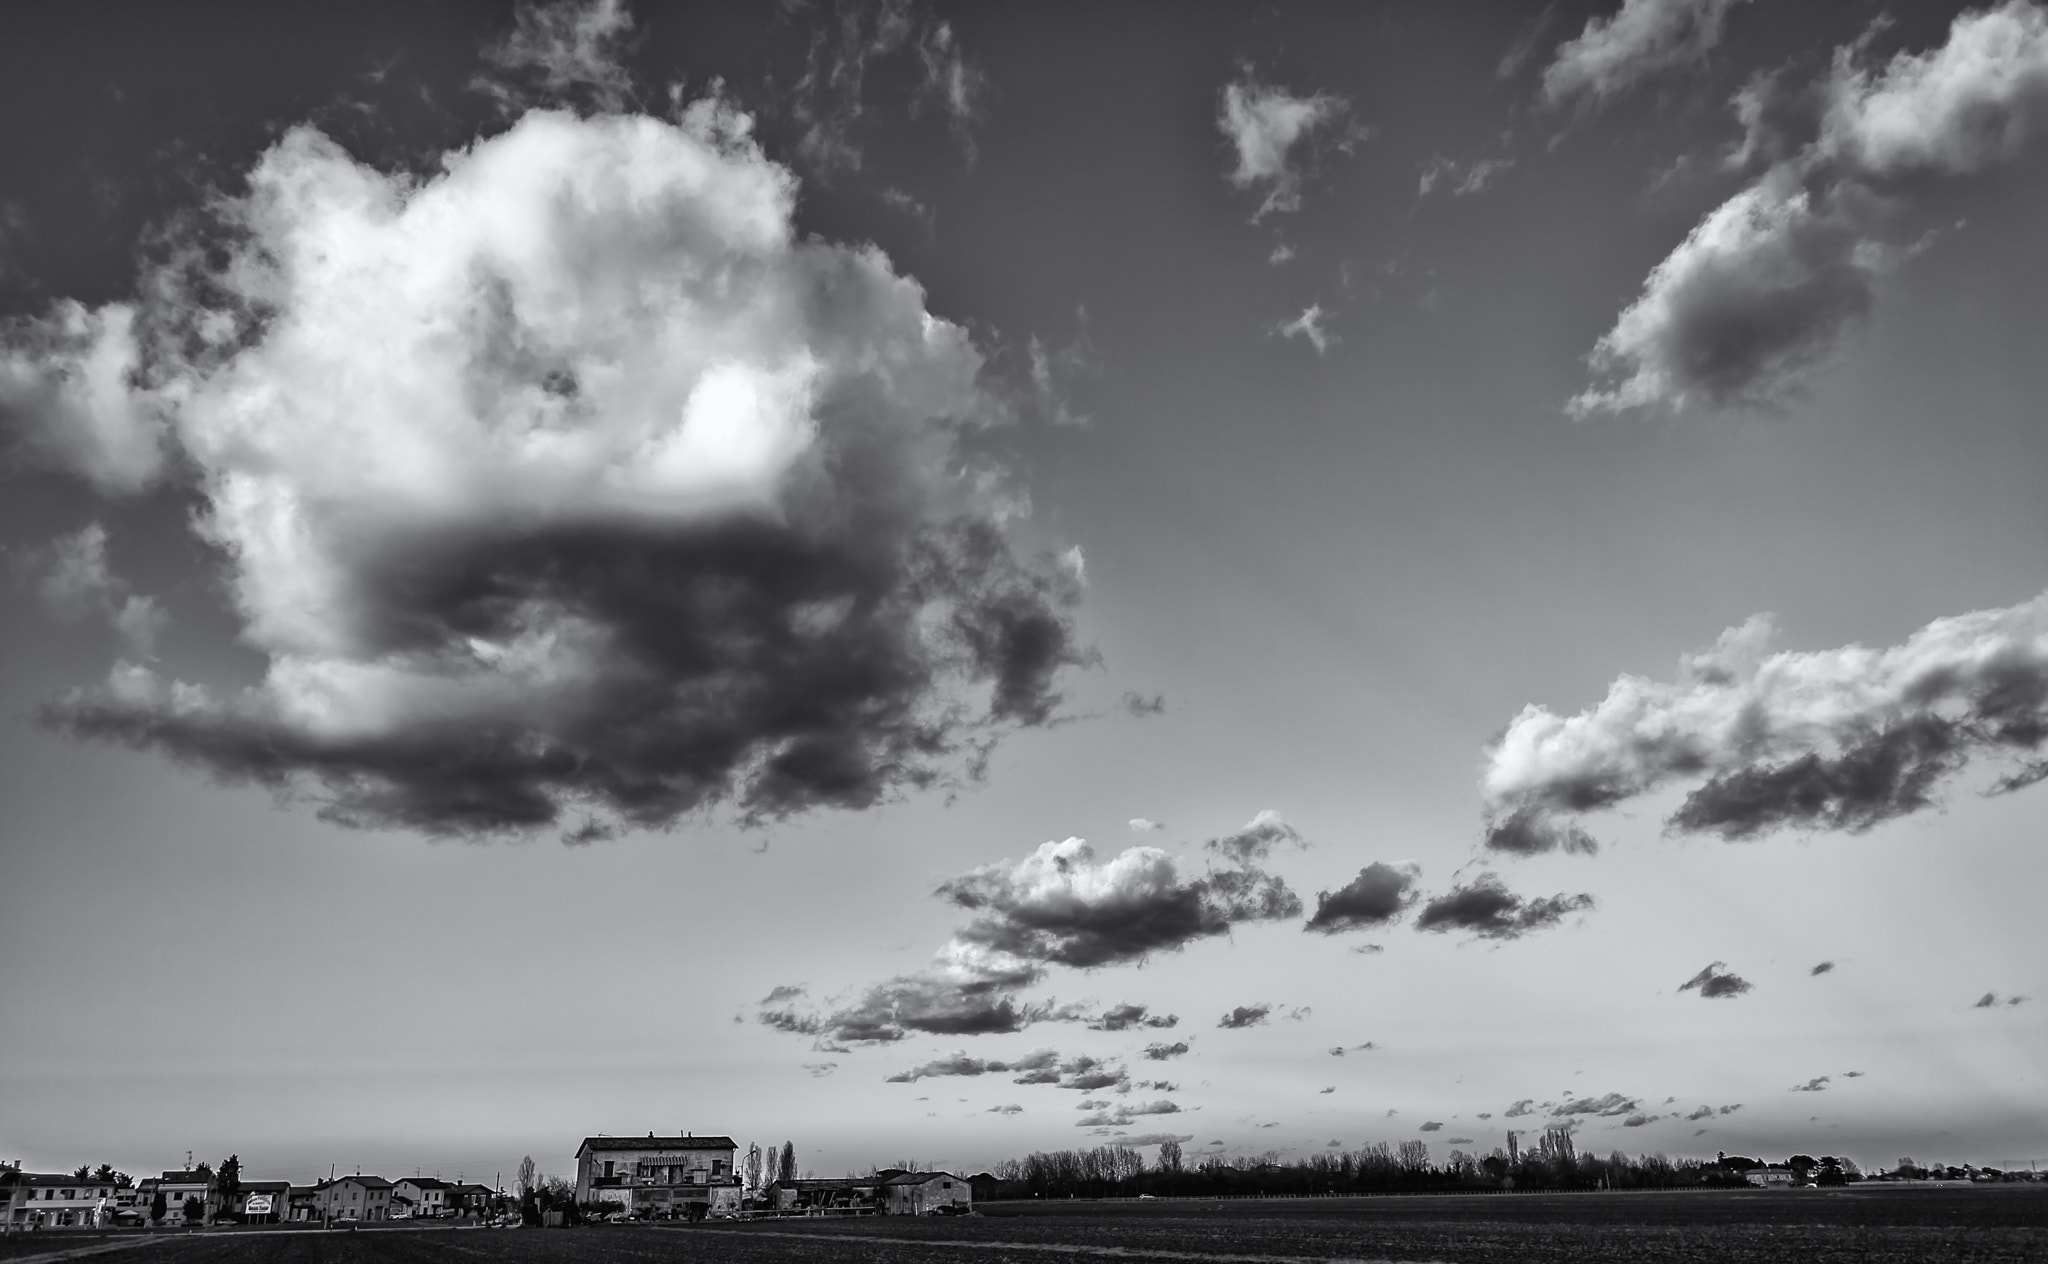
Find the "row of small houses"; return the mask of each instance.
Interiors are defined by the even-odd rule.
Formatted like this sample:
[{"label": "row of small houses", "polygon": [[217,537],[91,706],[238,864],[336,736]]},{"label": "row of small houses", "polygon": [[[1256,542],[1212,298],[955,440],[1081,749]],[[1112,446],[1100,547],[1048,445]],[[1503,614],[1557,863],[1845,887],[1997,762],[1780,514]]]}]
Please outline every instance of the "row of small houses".
[{"label": "row of small houses", "polygon": [[[217,1223],[359,1222],[487,1216],[506,1209],[504,1197],[488,1186],[420,1177],[393,1180],[358,1173],[304,1186],[278,1181],[242,1180],[231,1194],[224,1192],[212,1169],[202,1166],[130,1183],[0,1168],[0,1224],[9,1230],[160,1225],[170,1227]],[[948,1172],[883,1169],[865,1177],[780,1180],[748,1197],[735,1164],[737,1145],[729,1136],[658,1136],[637,1137],[587,1136],[578,1148],[575,1202],[586,1207],[607,1206],[617,1215],[645,1220],[734,1215],[746,1210],[798,1213],[830,1210],[902,1215],[961,1214],[972,1208],[972,1181],[992,1182],[994,1177],[965,1178]]]},{"label": "row of small houses", "polygon": [[240,1223],[324,1222],[484,1216],[495,1208],[500,1196],[487,1186],[420,1177],[391,1180],[361,1173],[303,1186],[280,1181],[243,1180],[231,1195],[222,1190],[212,1170],[203,1167],[170,1171],[130,1184],[81,1178],[75,1174],[34,1173],[11,1169],[0,1171],[0,1224],[11,1230],[160,1226],[175,1227],[230,1221]]}]

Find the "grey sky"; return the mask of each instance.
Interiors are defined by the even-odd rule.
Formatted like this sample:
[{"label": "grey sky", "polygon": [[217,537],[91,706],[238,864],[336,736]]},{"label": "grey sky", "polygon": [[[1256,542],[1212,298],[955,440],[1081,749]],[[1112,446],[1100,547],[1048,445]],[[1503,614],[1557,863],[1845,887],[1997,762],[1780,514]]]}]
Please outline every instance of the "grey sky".
[{"label": "grey sky", "polygon": [[[566,1166],[577,1137],[655,1128],[795,1139],[803,1165],[830,1172],[911,1152],[958,1167],[1155,1127],[1135,1109],[1169,1099],[1207,1135],[1253,1150],[1413,1135],[1412,1115],[1493,1147],[1519,1100],[1742,1104],[1702,1122],[1568,1111],[1597,1146],[2010,1161],[2042,1156],[2044,1008],[1975,1000],[2048,994],[2034,954],[2042,787],[1984,794],[2039,762],[2048,437],[2039,418],[2048,12],[1961,7],[1631,3],[1505,6],[859,8],[696,14],[600,8],[556,27],[493,4],[371,7],[345,24],[221,6],[92,23],[57,6],[0,18],[0,111],[43,124],[0,130],[0,404],[7,431],[0,622],[0,1153],[46,1167],[240,1153],[252,1173]],[[342,223],[340,184],[315,185],[259,240],[362,247],[387,266],[224,299],[144,287],[259,170],[412,194],[464,150],[479,194],[431,238]],[[426,277],[487,233],[516,336],[464,323],[489,303]],[[205,337],[205,307],[287,314],[172,360],[156,332]],[[544,169],[591,191],[587,217],[556,218],[518,181]],[[1050,1047],[1049,1075],[949,1072],[929,1103],[906,1068],[1022,1063]],[[77,349],[119,350],[106,303],[137,308],[139,378]],[[731,311],[691,289],[711,258],[740,261]],[[1146,1050],[1185,1040],[1168,1091],[1149,1087]],[[487,368],[404,332],[443,320]],[[2003,50],[2010,76],[1971,79],[1970,40]],[[673,201],[603,200],[605,170]],[[1074,1087],[1108,1075],[1109,1108],[1077,1113]],[[1320,891],[1356,906],[1304,935]],[[1217,1031],[1215,1014],[1264,1005],[1271,1021]],[[486,444],[448,418],[527,427]],[[1734,630],[1770,614],[1778,658]],[[1901,758],[1875,799],[1850,774]],[[1936,99],[1999,125],[1944,128]],[[1576,829],[1593,847],[1503,846]],[[692,399],[723,425],[680,438]]]}]

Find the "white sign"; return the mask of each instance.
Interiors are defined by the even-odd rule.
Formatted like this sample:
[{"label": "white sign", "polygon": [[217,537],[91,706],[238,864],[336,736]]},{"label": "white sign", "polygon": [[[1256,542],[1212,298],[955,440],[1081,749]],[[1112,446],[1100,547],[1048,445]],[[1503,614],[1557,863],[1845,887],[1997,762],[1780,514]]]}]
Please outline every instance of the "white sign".
[{"label": "white sign", "polygon": [[273,1207],[272,1201],[267,1195],[251,1195],[246,1201],[244,1209],[245,1214],[256,1215],[262,1215],[271,1214]]}]

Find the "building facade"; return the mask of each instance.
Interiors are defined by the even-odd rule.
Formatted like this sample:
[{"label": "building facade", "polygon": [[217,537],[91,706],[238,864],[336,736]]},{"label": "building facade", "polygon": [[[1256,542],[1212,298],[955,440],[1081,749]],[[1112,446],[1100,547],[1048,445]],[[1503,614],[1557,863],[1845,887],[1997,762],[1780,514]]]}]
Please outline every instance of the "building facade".
[{"label": "building facade", "polygon": [[114,1222],[119,1188],[112,1182],[81,1181],[75,1174],[30,1173],[10,1170],[0,1177],[0,1194],[5,1196],[5,1215],[0,1220],[10,1231],[49,1229],[111,1227]]},{"label": "building facade", "polygon": [[968,1180],[946,1172],[906,1172],[889,1177],[882,1185],[884,1215],[963,1214],[971,1209],[972,1195]]},{"label": "building facade", "polygon": [[380,1177],[357,1174],[320,1183],[313,1187],[312,1219],[327,1221],[382,1221],[390,1218],[391,1198],[393,1183]]},{"label": "building facade", "polygon": [[720,1214],[739,1209],[740,1189],[734,1166],[736,1143],[728,1136],[658,1136],[651,1133],[646,1137],[585,1137],[577,1152],[576,1196],[579,1202],[598,1201],[617,1204],[619,1209],[639,1218],[670,1218]]},{"label": "building facade", "polygon": [[148,1193],[149,1199],[141,1203],[146,1215],[157,1192],[163,1193],[166,1209],[162,1224],[174,1226],[207,1223],[213,1212],[215,1195],[214,1174],[210,1168],[203,1164],[196,1168],[164,1171],[158,1178],[143,1181],[137,1195]]},{"label": "building facade", "polygon": [[415,1177],[401,1179],[394,1183],[393,1199],[405,1199],[411,1206],[411,1215],[422,1218],[439,1218],[455,1214],[452,1196],[453,1184],[434,1178]]},{"label": "building facade", "polygon": [[282,1222],[289,1217],[291,1187],[288,1182],[266,1181],[249,1181],[242,1184],[231,1206],[225,1208],[241,1223],[269,1224]]}]

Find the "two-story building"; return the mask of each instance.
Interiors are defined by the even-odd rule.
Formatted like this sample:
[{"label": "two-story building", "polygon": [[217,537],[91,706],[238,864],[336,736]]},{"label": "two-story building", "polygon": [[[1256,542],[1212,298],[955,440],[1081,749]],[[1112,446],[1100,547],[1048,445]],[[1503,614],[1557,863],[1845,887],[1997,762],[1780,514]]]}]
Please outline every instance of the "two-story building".
[{"label": "two-story building", "polygon": [[312,1219],[326,1221],[380,1221],[389,1219],[393,1183],[378,1176],[356,1174],[316,1184],[313,1188]]},{"label": "two-story building", "polygon": [[10,1169],[0,1175],[0,1196],[4,1196],[4,1214],[0,1220],[9,1230],[109,1227],[113,1225],[118,1187],[111,1181],[80,1180],[75,1174],[31,1173]]},{"label": "two-story building", "polygon": [[411,1205],[411,1215],[420,1218],[439,1218],[454,1214],[454,1204],[451,1195],[454,1185],[436,1178],[415,1177],[398,1179],[393,1185],[393,1199],[405,1199]]},{"label": "two-story building", "polygon": [[204,1224],[211,1216],[215,1194],[214,1173],[208,1165],[202,1164],[195,1168],[163,1171],[160,1177],[142,1182],[145,1188],[137,1191],[150,1193],[150,1201],[143,1204],[145,1210],[151,1206],[156,1193],[162,1193],[165,1201],[164,1225]]},{"label": "two-story building", "polygon": [[605,1201],[639,1218],[673,1218],[738,1211],[741,1190],[734,1166],[736,1143],[727,1136],[658,1136],[650,1132],[646,1137],[585,1137],[577,1152],[577,1201]]}]

